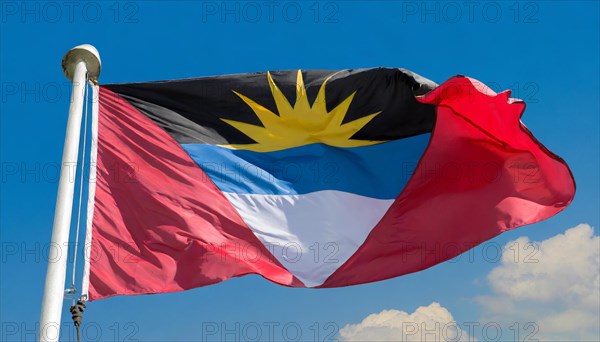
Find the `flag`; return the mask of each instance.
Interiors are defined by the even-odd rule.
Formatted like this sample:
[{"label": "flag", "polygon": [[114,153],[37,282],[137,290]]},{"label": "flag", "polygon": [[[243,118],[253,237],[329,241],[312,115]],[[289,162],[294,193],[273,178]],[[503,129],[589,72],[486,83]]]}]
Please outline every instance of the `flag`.
[{"label": "flag", "polygon": [[575,183],[567,164],[539,143],[520,120],[526,104],[504,92],[498,94],[474,79],[457,75],[440,85],[405,69],[373,68],[335,71],[313,70],[267,72],[156,82],[100,85],[92,155],[96,165],[96,176],[91,189],[89,249],[83,287],[91,300],[113,296],[181,291],[248,274],[258,274],[275,283],[293,287],[329,288],[373,282],[422,270],[449,259],[505,231],[548,218],[565,208],[573,200]]}]

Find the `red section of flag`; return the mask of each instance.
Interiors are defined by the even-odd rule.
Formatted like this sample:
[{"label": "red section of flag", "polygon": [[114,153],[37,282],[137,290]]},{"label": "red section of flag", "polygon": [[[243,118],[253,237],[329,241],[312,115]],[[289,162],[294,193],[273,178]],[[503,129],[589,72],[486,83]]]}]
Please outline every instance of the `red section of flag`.
[{"label": "red section of flag", "polygon": [[566,163],[543,146],[519,120],[526,104],[509,98],[509,91],[497,94],[479,82],[465,77],[454,77],[421,98],[420,102],[437,105],[437,120],[430,143],[409,183],[402,193],[356,253],[329,278],[321,287],[333,287],[372,282],[422,270],[449,259],[507,230],[543,220],[561,211],[572,201],[575,191],[574,179]]},{"label": "red section of flag", "polygon": [[284,285],[303,286],[270,253],[245,224],[224,196],[182,148],[163,130],[119,96],[101,86],[99,100],[98,147],[96,189],[90,258],[90,278],[89,299],[94,300],[117,295],[173,292],[216,283],[233,277],[251,273],[258,273],[270,280]]}]

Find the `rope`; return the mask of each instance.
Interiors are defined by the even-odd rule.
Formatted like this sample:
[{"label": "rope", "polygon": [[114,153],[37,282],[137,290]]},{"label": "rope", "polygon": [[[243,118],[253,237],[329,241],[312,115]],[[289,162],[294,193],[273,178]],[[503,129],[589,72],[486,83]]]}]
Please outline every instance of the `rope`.
[{"label": "rope", "polygon": [[76,304],[75,304],[70,307],[70,311],[72,315],[72,319],[76,328],[77,337],[77,341],[80,342],[81,340],[80,331],[80,327],[83,317],[83,313],[86,307],[86,306],[85,302],[81,299],[79,300],[78,300]]},{"label": "rope", "polygon": [[[86,82],[84,97],[85,106],[84,115],[83,138],[83,145],[82,149],[80,175],[79,186],[79,192],[77,218],[75,244],[73,251],[72,281],[72,285],[71,288],[75,291],[76,266],[77,262],[77,253],[79,241],[80,230],[81,214],[82,203],[83,193],[82,195],[84,176],[84,169],[86,153],[87,134],[88,108],[88,87]],[[86,75],[86,81],[88,78],[86,73]]]},{"label": "rope", "polygon": [[[73,251],[72,282],[71,289],[67,291],[73,294],[76,293],[75,285],[77,258],[77,252],[79,244],[79,240],[81,220],[81,214],[83,194],[83,187],[87,141],[88,119],[88,105],[89,99],[88,86],[86,81],[84,96],[85,107],[83,115],[84,120],[83,129],[83,142],[80,165],[79,194],[78,202],[75,244]],[[81,341],[80,327],[82,322],[84,310],[86,309],[85,298],[81,297],[77,302],[73,299],[73,304],[70,308],[77,335],[77,342]],[[86,80],[88,80],[88,76],[86,73]]]}]

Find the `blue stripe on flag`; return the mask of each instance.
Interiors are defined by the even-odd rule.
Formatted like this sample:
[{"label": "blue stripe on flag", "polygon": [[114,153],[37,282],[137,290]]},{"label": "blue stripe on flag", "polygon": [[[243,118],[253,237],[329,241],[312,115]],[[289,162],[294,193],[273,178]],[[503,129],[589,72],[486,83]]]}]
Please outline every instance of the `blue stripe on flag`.
[{"label": "blue stripe on flag", "polygon": [[379,199],[392,199],[397,197],[410,177],[425,150],[430,138],[430,133],[417,136],[364,147],[340,148],[322,144],[313,144],[272,152],[257,152],[246,150],[235,150],[208,144],[182,144],[185,150],[223,192],[242,194],[268,194],[279,195],[304,194],[322,190],[337,190]]}]

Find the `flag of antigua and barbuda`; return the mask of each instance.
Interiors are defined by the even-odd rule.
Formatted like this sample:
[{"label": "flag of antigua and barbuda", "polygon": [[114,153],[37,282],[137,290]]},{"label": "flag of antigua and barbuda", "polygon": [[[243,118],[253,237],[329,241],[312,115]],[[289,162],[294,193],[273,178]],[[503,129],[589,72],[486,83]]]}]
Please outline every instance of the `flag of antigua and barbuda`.
[{"label": "flag of antigua and barbuda", "polygon": [[[563,160],[542,146],[520,121],[525,105],[521,100],[511,99],[508,92],[497,94],[476,80],[458,75],[439,85],[404,69],[374,68],[342,71],[307,70],[266,72],[158,82],[100,85],[96,120],[97,168],[91,236],[87,236],[93,251],[85,275],[91,301],[114,295],[171,292],[206,285],[247,274],[259,274],[273,282],[293,287],[336,287],[376,281],[418,271],[451,258],[507,230],[546,219],[569,205],[576,189],[570,172]],[[113,249],[124,251],[131,257],[129,263],[114,257]],[[128,180],[117,175],[127,167]]]}]

